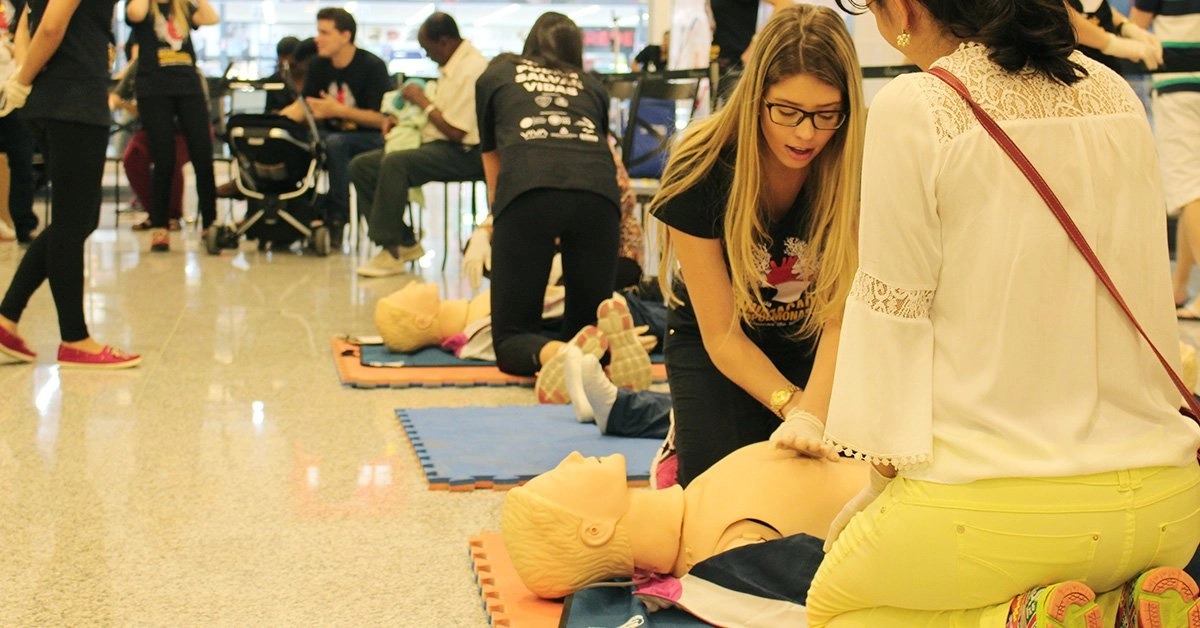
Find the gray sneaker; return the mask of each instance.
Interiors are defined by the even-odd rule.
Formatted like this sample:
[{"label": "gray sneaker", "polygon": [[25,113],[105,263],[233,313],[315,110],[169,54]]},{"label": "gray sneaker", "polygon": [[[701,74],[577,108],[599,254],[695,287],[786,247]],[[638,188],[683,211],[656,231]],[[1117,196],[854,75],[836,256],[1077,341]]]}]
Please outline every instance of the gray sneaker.
[{"label": "gray sneaker", "polygon": [[356,271],[358,275],[365,277],[385,277],[397,275],[405,273],[407,269],[407,260],[394,258],[387,250],[380,252],[366,264],[359,267]]}]

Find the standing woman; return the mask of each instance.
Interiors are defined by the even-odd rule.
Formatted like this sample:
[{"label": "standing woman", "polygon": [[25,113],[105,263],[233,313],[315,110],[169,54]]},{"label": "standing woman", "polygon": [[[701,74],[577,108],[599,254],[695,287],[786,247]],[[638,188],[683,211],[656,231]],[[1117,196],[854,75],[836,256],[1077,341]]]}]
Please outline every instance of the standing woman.
[{"label": "standing woman", "polygon": [[790,427],[815,429],[814,454],[829,455],[819,444],[819,422],[806,412],[818,408],[829,390],[841,308],[856,266],[855,232],[864,111],[859,67],[853,43],[842,18],[831,9],[799,4],[778,10],[760,33],[756,50],[725,107],[691,127],[670,156],[660,190],[650,205],[653,215],[665,224],[660,282],[671,300],[665,354],[675,415],[674,447],[678,457],[680,484],[685,485],[727,454],[747,444],[767,440],[786,416]]},{"label": "standing woman", "polygon": [[54,211],[53,220],[30,244],[0,305],[0,351],[21,361],[34,362],[37,356],[17,334],[17,324],[32,294],[48,279],[58,315],[61,338],[58,359],[63,366],[114,368],[135,366],[141,358],[98,343],[89,335],[83,309],[85,242],[99,222],[101,186],[111,118],[107,105],[113,0],[30,0],[19,27],[17,40],[20,68],[4,83],[0,114],[28,105],[22,113],[34,126],[47,157]]},{"label": "standing woman", "polygon": [[[582,69],[582,33],[575,23],[561,13],[547,12],[538,18],[526,39],[522,55],[503,55],[494,61],[475,84],[483,163],[494,221],[491,287],[494,348],[498,367],[509,374],[534,375],[565,343],[561,342],[595,321],[598,305],[612,294],[617,262],[620,211],[615,165],[607,143],[608,97],[601,83]],[[542,313],[544,293],[557,243],[561,249],[566,308],[558,341],[542,335]]]},{"label": "standing woman", "polygon": [[152,251],[167,252],[170,248],[168,214],[175,161],[175,129],[182,132],[194,171],[202,229],[207,230],[216,219],[213,165],[213,145],[208,102],[201,76],[197,71],[190,30],[199,26],[216,24],[220,19],[208,0],[128,0],[126,6],[127,23],[131,25],[140,50],[137,72],[136,89],[142,125],[148,136],[153,164],[152,195],[148,209],[152,228]]}]

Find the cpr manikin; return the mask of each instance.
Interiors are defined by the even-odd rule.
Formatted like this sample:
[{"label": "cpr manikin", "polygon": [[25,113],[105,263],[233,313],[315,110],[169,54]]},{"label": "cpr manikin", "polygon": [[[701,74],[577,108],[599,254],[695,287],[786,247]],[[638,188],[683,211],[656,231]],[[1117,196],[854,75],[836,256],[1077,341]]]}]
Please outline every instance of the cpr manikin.
[{"label": "cpr manikin", "polygon": [[[410,353],[428,347],[441,346],[455,353],[459,358],[495,360],[491,340],[490,291],[484,290],[471,299],[440,299],[438,284],[414,282],[377,301],[375,312],[375,323],[384,344],[391,352]],[[546,288],[543,312],[543,318],[554,318],[562,314],[564,291],[562,287],[551,285]]]},{"label": "cpr manikin", "polygon": [[576,451],[563,460],[557,467],[508,492],[502,511],[502,535],[520,578],[534,594],[547,598],[563,597],[590,583],[631,576],[636,569],[680,577],[705,558],[740,546],[802,533],[823,538],[840,509],[867,483],[867,465],[850,459],[834,462],[802,457],[764,442],[740,448],[697,477],[686,489],[675,486],[660,490],[627,488],[625,458],[619,454],[600,458],[585,458]]}]

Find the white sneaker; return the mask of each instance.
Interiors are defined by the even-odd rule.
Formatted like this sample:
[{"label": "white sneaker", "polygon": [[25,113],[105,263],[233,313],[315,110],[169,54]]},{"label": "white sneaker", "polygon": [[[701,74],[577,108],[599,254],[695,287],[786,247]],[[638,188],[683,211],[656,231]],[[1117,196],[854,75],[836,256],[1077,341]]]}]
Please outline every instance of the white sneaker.
[{"label": "white sneaker", "polygon": [[405,273],[407,269],[407,260],[394,258],[387,250],[380,252],[366,264],[356,269],[358,276],[377,278],[397,275]]}]

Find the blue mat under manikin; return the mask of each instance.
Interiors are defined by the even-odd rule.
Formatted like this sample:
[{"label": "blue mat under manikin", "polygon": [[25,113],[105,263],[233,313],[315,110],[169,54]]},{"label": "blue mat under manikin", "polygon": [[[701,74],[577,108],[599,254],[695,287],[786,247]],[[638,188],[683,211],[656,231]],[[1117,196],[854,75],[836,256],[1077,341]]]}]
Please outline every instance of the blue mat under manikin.
[{"label": "blue mat under manikin", "polygon": [[412,353],[393,353],[381,344],[360,346],[360,361],[362,365],[376,367],[402,367],[406,366],[425,367],[454,366],[494,366],[496,362],[492,361],[469,359],[462,359],[438,347],[427,347]]},{"label": "blue mat under manikin", "polygon": [[661,441],[657,439],[626,438],[602,435],[594,424],[577,422],[570,405],[524,405],[514,406],[398,409],[396,413],[422,466],[431,488],[458,490],[512,487],[554,467],[572,451],[579,451],[586,456],[602,456],[621,452],[626,458],[628,477],[633,484],[644,484],[649,478],[650,464]]}]

